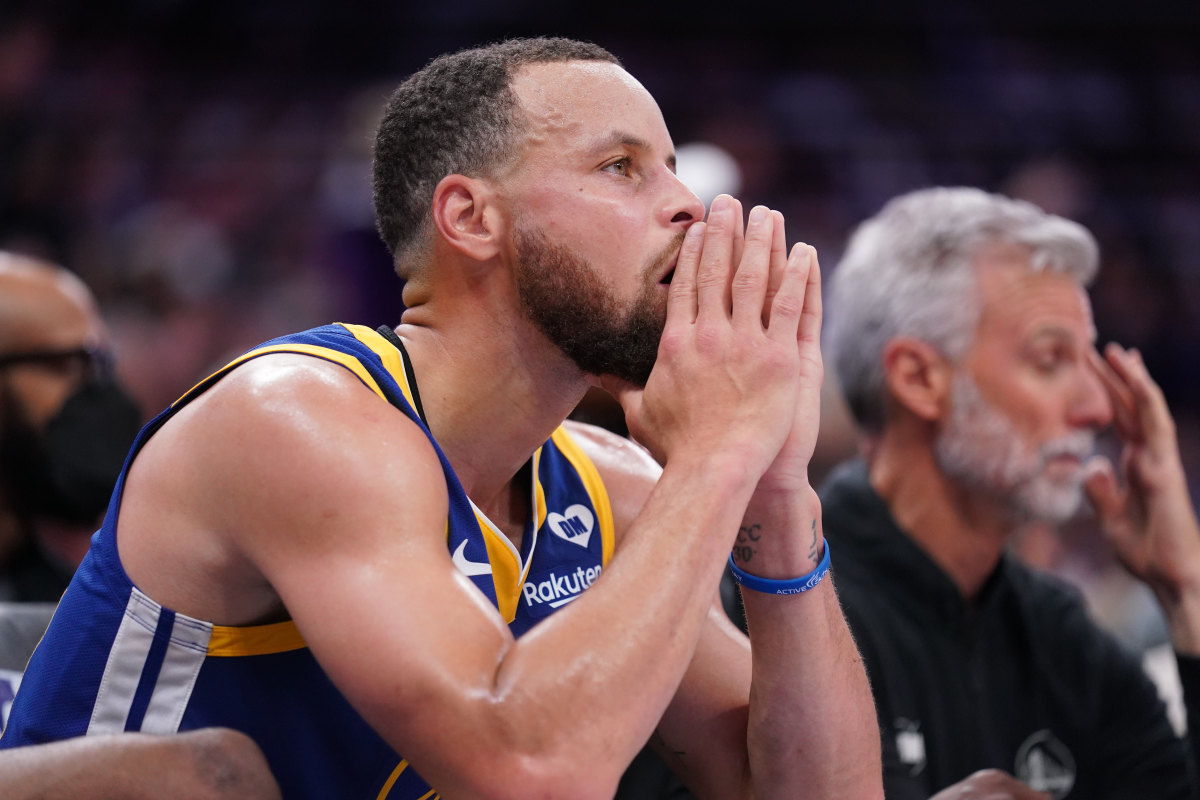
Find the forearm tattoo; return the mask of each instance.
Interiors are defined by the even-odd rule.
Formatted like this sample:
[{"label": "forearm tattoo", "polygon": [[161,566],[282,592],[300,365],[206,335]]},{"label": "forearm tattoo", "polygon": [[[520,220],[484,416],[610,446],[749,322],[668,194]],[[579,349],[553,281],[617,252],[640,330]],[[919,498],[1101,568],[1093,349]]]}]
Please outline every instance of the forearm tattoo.
[{"label": "forearm tattoo", "polygon": [[747,526],[741,526],[738,532],[737,539],[732,551],[735,561],[745,564],[751,561],[756,552],[756,544],[762,537],[761,525],[755,524]]},{"label": "forearm tattoo", "polygon": [[[757,545],[762,537],[762,526],[758,524],[740,526],[732,551],[735,562],[743,565],[751,562],[757,552]],[[810,526],[811,538],[808,551],[808,557],[817,563],[820,559],[817,525],[817,520],[813,519]]]}]

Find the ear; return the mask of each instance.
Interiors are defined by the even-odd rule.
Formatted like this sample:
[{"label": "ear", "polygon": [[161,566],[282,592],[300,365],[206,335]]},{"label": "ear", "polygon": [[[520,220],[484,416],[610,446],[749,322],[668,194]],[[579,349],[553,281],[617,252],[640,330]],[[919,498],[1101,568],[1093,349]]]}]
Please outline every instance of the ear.
[{"label": "ear", "polygon": [[481,261],[489,259],[500,250],[501,243],[497,233],[500,217],[495,194],[485,181],[456,174],[443,177],[434,190],[432,205],[432,221],[440,237],[453,248],[473,259]]},{"label": "ear", "polygon": [[920,419],[930,422],[938,420],[948,408],[953,375],[953,368],[941,353],[929,343],[910,337],[895,337],[885,345],[882,357],[886,384],[892,400]]}]

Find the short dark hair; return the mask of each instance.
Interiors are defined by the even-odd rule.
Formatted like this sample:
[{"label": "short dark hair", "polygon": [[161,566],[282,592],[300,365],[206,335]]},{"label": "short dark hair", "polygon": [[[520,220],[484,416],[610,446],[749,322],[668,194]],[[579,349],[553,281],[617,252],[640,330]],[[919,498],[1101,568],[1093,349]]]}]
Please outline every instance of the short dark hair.
[{"label": "short dark hair", "polygon": [[594,44],[563,38],[514,39],[441,56],[407,79],[391,94],[376,136],[374,156],[374,201],[379,234],[399,263],[428,224],[433,191],[439,181],[448,174],[486,175],[511,156],[522,123],[511,87],[513,73],[528,64],[576,61],[605,61],[620,65],[615,55]]}]

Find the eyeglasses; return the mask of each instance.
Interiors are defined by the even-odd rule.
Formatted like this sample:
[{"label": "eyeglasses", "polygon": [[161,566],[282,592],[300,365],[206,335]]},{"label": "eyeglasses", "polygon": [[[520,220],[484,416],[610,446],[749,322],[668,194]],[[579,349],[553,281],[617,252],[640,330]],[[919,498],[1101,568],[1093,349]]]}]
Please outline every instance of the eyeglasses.
[{"label": "eyeglasses", "polygon": [[93,377],[111,375],[113,368],[113,358],[111,352],[99,348],[81,347],[77,348],[56,350],[35,350],[4,354],[0,354],[0,369],[21,365],[37,365],[59,373]]}]

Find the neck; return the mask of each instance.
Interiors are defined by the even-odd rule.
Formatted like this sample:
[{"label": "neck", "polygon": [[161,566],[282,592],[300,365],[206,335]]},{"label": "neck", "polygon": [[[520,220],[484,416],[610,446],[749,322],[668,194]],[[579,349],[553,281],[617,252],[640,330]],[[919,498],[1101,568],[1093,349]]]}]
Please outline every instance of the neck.
[{"label": "neck", "polygon": [[999,503],[948,479],[938,468],[934,457],[931,436],[907,436],[902,431],[888,430],[873,448],[869,464],[870,484],[884,500],[901,529],[917,543],[952,580],[966,600],[973,601],[1003,555],[1006,543],[1015,530]]},{"label": "neck", "polygon": [[513,500],[513,481],[522,467],[576,406],[588,387],[582,373],[527,323],[506,321],[502,314],[480,312],[476,309],[442,309],[429,302],[407,309],[397,330],[411,358],[429,427],[469,496],[496,524],[504,525],[513,514],[507,511],[528,502]]}]

